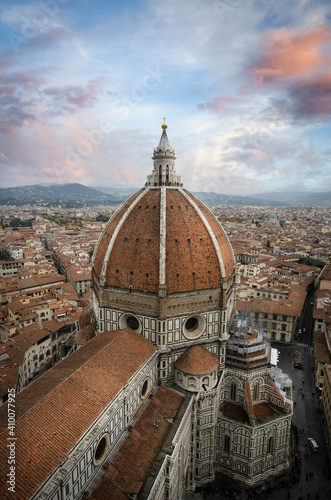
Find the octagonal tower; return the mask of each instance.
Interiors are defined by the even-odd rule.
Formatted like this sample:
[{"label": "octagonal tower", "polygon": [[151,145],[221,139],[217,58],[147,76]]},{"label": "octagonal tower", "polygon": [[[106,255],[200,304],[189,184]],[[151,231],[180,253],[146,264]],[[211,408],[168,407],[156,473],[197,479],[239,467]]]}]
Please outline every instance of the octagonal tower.
[{"label": "octagonal tower", "polygon": [[225,344],[227,337],[227,324],[235,305],[235,269],[233,252],[227,236],[219,222],[205,205],[191,193],[183,188],[180,177],[175,170],[175,150],[171,147],[166,131],[167,125],[162,123],[163,131],[158,145],[153,154],[153,171],[148,177],[145,187],[132,196],[111,218],[100,237],[94,253],[92,274],[93,286],[92,298],[94,311],[101,331],[130,327],[157,345],[160,353],[159,378],[164,381],[173,378],[174,363],[187,349],[195,345],[200,345],[216,356],[222,370],[225,362]]}]

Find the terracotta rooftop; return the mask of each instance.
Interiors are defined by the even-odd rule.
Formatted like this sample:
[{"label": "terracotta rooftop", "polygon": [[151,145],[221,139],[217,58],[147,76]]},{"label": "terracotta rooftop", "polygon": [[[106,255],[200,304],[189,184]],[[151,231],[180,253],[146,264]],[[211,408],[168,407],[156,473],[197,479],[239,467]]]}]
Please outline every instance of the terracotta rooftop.
[{"label": "terracotta rooftop", "polygon": [[321,277],[322,280],[326,280],[331,281],[331,265],[326,265],[322,272]]},{"label": "terracotta rooftop", "polygon": [[[168,388],[161,386],[151,400],[139,419],[125,442],[104,474],[100,482],[89,498],[96,500],[105,499],[118,500],[132,498],[132,495],[138,494],[144,482],[148,476],[151,468],[165,440],[172,425],[170,420],[174,419],[184,399],[179,394]],[[158,421],[158,428],[153,425],[154,419]]]},{"label": "terracotta rooftop", "polygon": [[303,290],[294,292],[292,290],[290,296],[279,301],[273,300],[267,297],[260,298],[250,297],[249,300],[237,300],[236,306],[238,311],[247,311],[269,313],[299,317],[301,313],[306,297],[306,292]]},{"label": "terracotta rooftop", "polygon": [[320,331],[314,331],[313,334],[314,337],[315,355],[317,362],[326,363],[331,363],[331,358],[330,354],[324,333]]},{"label": "terracotta rooftop", "polygon": [[25,289],[38,287],[47,285],[51,285],[55,283],[59,283],[63,282],[64,283],[66,281],[64,276],[60,275],[48,274],[49,275],[39,276],[34,276],[31,278],[27,278],[23,280],[20,280],[17,287],[20,291]]},{"label": "terracotta rooftop", "polygon": [[265,403],[261,403],[253,406],[253,410],[256,420],[260,420],[276,414],[276,412],[272,407]]},{"label": "terracotta rooftop", "polygon": [[[140,367],[155,351],[155,347],[148,341],[132,331],[126,329],[113,332],[105,332],[100,334],[24,389],[16,397],[16,426],[15,430],[17,439],[16,456],[16,467],[21,473],[16,476],[16,497],[22,500],[28,499],[56,467],[65,460],[71,449],[114,397]],[[12,497],[6,488],[7,460],[7,442],[8,432],[7,425],[8,415],[7,402],[0,409],[0,423],[1,427],[0,442],[0,487],[3,499]]]},{"label": "terracotta rooftop", "polygon": [[249,420],[246,412],[242,406],[233,404],[234,403],[227,402],[223,402],[220,406],[220,411],[228,416],[233,418],[242,422],[248,423]]},{"label": "terracotta rooftop", "polygon": [[201,375],[210,373],[217,369],[219,365],[219,360],[216,356],[205,349],[201,346],[197,345],[191,347],[186,351],[176,360],[175,365],[176,368],[188,374]]}]

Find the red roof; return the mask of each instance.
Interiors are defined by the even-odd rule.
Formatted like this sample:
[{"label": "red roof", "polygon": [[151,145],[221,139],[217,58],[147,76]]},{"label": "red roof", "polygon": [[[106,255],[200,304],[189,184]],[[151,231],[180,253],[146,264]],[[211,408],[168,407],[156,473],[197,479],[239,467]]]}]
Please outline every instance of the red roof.
[{"label": "red roof", "polygon": [[[174,418],[182,404],[184,398],[172,390],[163,386],[161,386],[151,400],[123,445],[106,471],[100,482],[89,498],[97,500],[104,499],[118,500],[132,498],[132,496],[139,493],[162,446],[172,426],[169,420]],[[158,428],[153,425],[154,419],[158,421]]]},{"label": "red roof", "polygon": [[201,375],[210,373],[217,369],[219,365],[219,359],[214,355],[205,349],[201,346],[197,345],[191,347],[186,351],[176,360],[175,365],[176,368],[188,374]]},{"label": "red roof", "polygon": [[[16,497],[22,500],[28,499],[59,464],[66,459],[71,449],[121,389],[156,349],[148,340],[129,330],[120,330],[100,334],[16,395],[16,466],[19,473],[16,477]],[[7,489],[6,481],[8,470],[7,456],[8,418],[8,410],[6,402],[0,409],[0,423],[1,427],[0,442],[0,489],[3,499],[11,498],[11,493]]]}]

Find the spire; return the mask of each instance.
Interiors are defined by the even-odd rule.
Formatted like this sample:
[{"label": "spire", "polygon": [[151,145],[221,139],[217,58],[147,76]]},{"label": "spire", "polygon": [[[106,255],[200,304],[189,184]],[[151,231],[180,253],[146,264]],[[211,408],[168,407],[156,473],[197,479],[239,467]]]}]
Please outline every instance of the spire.
[{"label": "spire", "polygon": [[147,186],[181,186],[181,177],[175,173],[175,162],[176,158],[174,149],[171,147],[166,130],[168,126],[165,122],[166,117],[163,117],[163,122],[161,126],[163,131],[158,146],[154,149],[153,160],[153,173],[147,177]]},{"label": "spire", "polygon": [[161,126],[161,128],[165,131],[167,128],[167,124],[165,123],[166,117],[163,117],[163,122]]},{"label": "spire", "polygon": [[166,118],[164,115],[163,120],[163,122],[161,126],[161,127],[163,130],[158,146],[158,149],[161,148],[165,150],[172,150],[168,137],[166,131],[167,127],[168,127],[166,123],[165,122]]},{"label": "spire", "polygon": [[[158,148],[161,148],[165,150],[167,149],[170,150],[172,149],[170,143],[165,129],[164,128],[158,145]],[[165,123],[164,125],[166,125]]]}]

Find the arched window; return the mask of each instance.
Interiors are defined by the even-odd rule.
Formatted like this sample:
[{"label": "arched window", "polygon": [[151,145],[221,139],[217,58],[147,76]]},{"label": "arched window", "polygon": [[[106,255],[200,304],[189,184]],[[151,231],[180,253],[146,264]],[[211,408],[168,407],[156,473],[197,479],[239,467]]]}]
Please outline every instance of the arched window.
[{"label": "arched window", "polygon": [[273,454],[274,450],[274,439],[275,438],[271,437],[268,439],[267,450],[267,454]]},{"label": "arched window", "polygon": [[196,387],[196,381],[194,377],[189,377],[188,380],[188,386],[192,387]]},{"label": "arched window", "polygon": [[254,401],[258,401],[259,400],[260,390],[260,384],[258,383],[256,383],[254,387],[253,394],[253,399]]},{"label": "arched window", "polygon": [[227,435],[225,435],[224,438],[224,447],[223,451],[226,453],[230,453],[230,437]]},{"label": "arched window", "polygon": [[202,381],[202,384],[206,386],[207,388],[209,385],[209,377],[204,377]]},{"label": "arched window", "polygon": [[232,383],[230,389],[230,399],[235,401],[236,399],[236,384],[234,383]]}]

